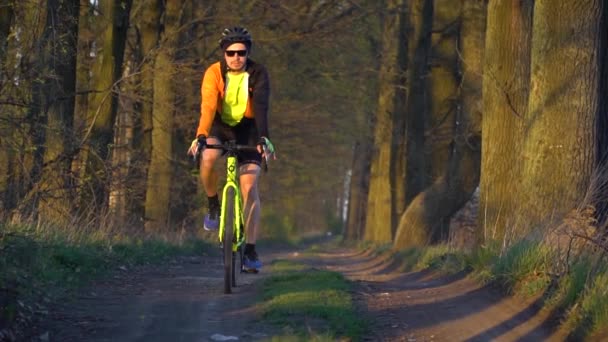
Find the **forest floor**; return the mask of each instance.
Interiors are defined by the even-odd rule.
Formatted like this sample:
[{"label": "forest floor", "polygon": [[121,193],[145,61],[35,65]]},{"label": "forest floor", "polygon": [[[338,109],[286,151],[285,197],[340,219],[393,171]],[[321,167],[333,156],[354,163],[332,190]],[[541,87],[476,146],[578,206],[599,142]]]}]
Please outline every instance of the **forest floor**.
[{"label": "forest floor", "polygon": [[[54,305],[47,315],[30,333],[32,341],[262,341],[286,334],[282,327],[264,323],[256,307],[262,280],[272,272],[267,268],[258,274],[245,274],[239,280],[240,284],[230,296],[222,293],[223,280],[220,255],[214,253],[204,256],[179,258],[166,265],[133,269],[121,269],[108,279],[98,281],[72,297]],[[554,327],[548,313],[540,309],[539,298],[521,299],[503,296],[497,289],[481,285],[465,273],[447,276],[428,270],[404,273],[396,270],[396,266],[390,259],[367,252],[348,249],[329,249],[319,253],[306,253],[302,250],[281,250],[271,251],[260,246],[260,254],[266,266],[278,259],[290,259],[341,273],[354,282],[354,296],[357,308],[369,323],[369,333],[363,340],[376,341],[558,341],[566,339]]]}]

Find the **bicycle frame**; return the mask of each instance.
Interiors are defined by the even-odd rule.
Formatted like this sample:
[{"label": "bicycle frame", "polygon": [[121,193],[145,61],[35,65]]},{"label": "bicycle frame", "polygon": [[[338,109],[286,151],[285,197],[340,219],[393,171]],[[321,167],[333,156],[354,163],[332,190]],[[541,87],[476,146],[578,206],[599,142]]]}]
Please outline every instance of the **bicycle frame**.
[{"label": "bicycle frame", "polygon": [[[236,195],[234,198],[234,216],[234,241],[232,247],[233,252],[236,252],[238,248],[244,241],[243,217],[242,206],[242,198],[238,178],[238,165],[236,156],[230,152],[226,158],[226,182],[222,191],[222,199],[220,217],[224,217],[224,211],[226,207],[227,196],[226,195],[228,189],[233,188]],[[220,220],[220,224],[218,234],[220,243],[223,239],[225,227],[225,220]]]}]

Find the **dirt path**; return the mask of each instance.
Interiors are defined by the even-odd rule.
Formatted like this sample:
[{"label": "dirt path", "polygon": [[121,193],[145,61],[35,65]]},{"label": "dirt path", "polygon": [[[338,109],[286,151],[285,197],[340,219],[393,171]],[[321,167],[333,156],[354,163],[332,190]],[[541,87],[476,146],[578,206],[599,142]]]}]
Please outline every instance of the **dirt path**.
[{"label": "dirt path", "polygon": [[338,252],[320,254],[319,258],[327,269],[340,272],[358,284],[356,297],[359,307],[369,316],[372,334],[365,339],[377,341],[562,341],[566,338],[553,328],[548,312],[539,309],[539,299],[525,300],[505,297],[497,290],[486,286],[482,286],[463,273],[451,276],[441,276],[429,271],[405,273],[395,272],[395,266],[385,257],[373,257],[366,253],[343,250]]},{"label": "dirt path", "polygon": [[[255,297],[262,279],[269,274],[245,275],[239,279],[240,286],[230,295],[224,295],[220,255],[216,254],[207,256],[177,259],[166,266],[135,270],[122,270],[113,278],[96,284],[72,299],[54,307],[48,317],[35,331],[33,341],[215,341],[227,340],[252,341],[266,340],[281,333],[277,327],[264,324],[254,309]],[[565,339],[552,329],[546,313],[538,308],[537,302],[506,298],[493,288],[483,287],[463,274],[446,277],[439,276],[428,271],[405,273],[394,272],[395,267],[385,258],[371,256],[363,252],[343,250],[311,256],[292,250],[263,255],[267,265],[277,258],[287,258],[312,263],[317,267],[340,272],[357,283],[355,297],[362,314],[368,317],[372,332],[364,339],[372,341],[559,341]]]},{"label": "dirt path", "polygon": [[[260,323],[253,307],[260,280],[269,273],[251,274],[241,274],[238,279],[238,287],[229,295],[223,294],[223,279],[222,262],[219,252],[209,256],[180,258],[167,265],[134,270],[121,270],[111,279],[96,283],[72,299],[54,307],[48,318],[37,327],[33,340],[55,341],[217,341],[238,339],[242,341],[260,340],[273,335],[277,329]],[[281,255],[267,255],[265,261],[269,261]]]}]

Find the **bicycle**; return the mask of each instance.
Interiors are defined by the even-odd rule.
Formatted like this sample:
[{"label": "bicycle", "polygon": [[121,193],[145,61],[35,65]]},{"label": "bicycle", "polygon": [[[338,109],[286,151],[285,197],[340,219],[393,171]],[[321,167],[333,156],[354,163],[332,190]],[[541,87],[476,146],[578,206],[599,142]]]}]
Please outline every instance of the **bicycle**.
[{"label": "bicycle", "polygon": [[[240,271],[242,273],[246,272],[243,263],[243,250],[242,246],[245,241],[245,235],[243,214],[242,199],[238,175],[237,154],[240,151],[253,151],[258,152],[257,146],[243,145],[238,145],[233,139],[219,144],[206,144],[204,148],[218,149],[223,150],[226,155],[226,182],[223,187],[222,192],[220,215],[220,225],[218,231],[218,238],[223,252],[224,274],[224,293],[229,294],[232,292],[232,287],[236,287],[236,254],[239,253]],[[264,156],[262,159],[264,171],[267,171],[267,165]]]}]

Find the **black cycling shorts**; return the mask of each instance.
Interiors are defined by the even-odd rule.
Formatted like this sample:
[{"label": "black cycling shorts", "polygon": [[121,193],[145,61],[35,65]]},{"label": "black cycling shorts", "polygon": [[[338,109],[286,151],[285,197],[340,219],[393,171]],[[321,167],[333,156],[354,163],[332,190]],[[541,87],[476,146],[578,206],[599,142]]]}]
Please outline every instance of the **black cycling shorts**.
[{"label": "black cycling shorts", "polygon": [[[236,144],[256,146],[260,139],[256,124],[254,119],[247,118],[243,117],[237,125],[231,126],[222,121],[219,114],[216,114],[211,128],[209,137],[217,138],[222,142],[232,140],[236,140]],[[240,164],[252,163],[261,166],[262,156],[259,152],[240,151],[237,155],[237,159]]]}]

